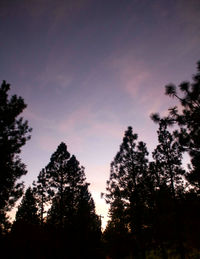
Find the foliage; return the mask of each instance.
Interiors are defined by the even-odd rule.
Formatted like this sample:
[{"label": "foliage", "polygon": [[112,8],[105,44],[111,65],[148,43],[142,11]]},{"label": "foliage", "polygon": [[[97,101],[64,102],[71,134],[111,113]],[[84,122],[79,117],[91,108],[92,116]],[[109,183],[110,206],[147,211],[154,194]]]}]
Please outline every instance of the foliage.
[{"label": "foliage", "polygon": [[16,219],[15,223],[20,222],[26,223],[29,224],[38,224],[39,222],[38,210],[37,205],[36,198],[35,200],[34,194],[31,188],[29,187],[26,191],[26,192],[22,200],[20,206],[19,204],[18,210],[16,214]]},{"label": "foliage", "polygon": [[19,154],[23,145],[25,145],[26,141],[30,139],[30,135],[29,134],[31,130],[28,125],[28,122],[23,120],[23,118],[19,116],[23,111],[27,107],[23,99],[14,95],[9,98],[8,93],[10,86],[4,80],[0,88],[0,155],[1,159],[0,168],[0,228],[4,229],[6,225],[6,212],[12,209],[17,201],[21,196],[23,192],[23,183],[18,182],[18,179],[23,175],[27,173],[25,166],[21,161]]},{"label": "foliage", "polygon": [[40,171],[40,172],[37,179],[37,182],[33,182],[33,184],[34,188],[33,188],[39,211],[40,217],[40,223],[43,224],[45,211],[45,208],[50,200],[50,193],[51,193],[48,179],[47,170],[46,168],[45,168]]},{"label": "foliage", "polygon": [[169,186],[172,197],[175,199],[176,195],[183,189],[183,176],[185,173],[181,166],[182,162],[182,148],[175,138],[173,134],[170,133],[167,129],[167,124],[165,120],[160,120],[159,124],[158,137],[159,144],[157,146],[152,155],[155,161],[155,165],[156,169],[155,171],[157,182],[158,188],[162,188],[165,184],[166,187]]},{"label": "foliage", "polygon": [[[178,100],[178,105],[169,109],[169,115],[164,119],[170,124],[177,124],[180,128],[176,131],[176,135],[179,140],[180,145],[182,146],[183,150],[188,151],[191,158],[191,164],[189,167],[189,172],[187,178],[191,185],[193,185],[198,192],[200,189],[200,173],[199,175],[200,167],[199,161],[200,159],[200,60],[197,64],[197,73],[193,77],[193,82],[182,82],[178,87],[178,91],[176,86],[172,84],[166,86],[166,95],[167,95]],[[160,119],[159,114],[154,114],[152,117],[155,121],[159,121]]]},{"label": "foliage", "polygon": [[137,249],[144,251],[142,236],[146,226],[146,222],[145,218],[146,214],[146,209],[148,206],[148,199],[149,191],[147,183],[149,179],[148,172],[148,161],[147,157],[148,153],[145,143],[141,142],[137,142],[137,134],[133,134],[131,127],[128,127],[127,131],[126,131],[119,151],[111,164],[110,180],[107,183],[107,192],[105,195],[106,201],[111,205],[110,209],[111,223],[115,227],[115,231],[124,231],[127,229],[131,234],[135,236]]},{"label": "foliage", "polygon": [[[152,161],[149,162],[146,144],[138,139],[138,135],[133,133],[132,127],[128,127],[119,150],[111,163],[110,170],[110,177],[107,182],[106,193],[102,195],[110,206],[109,213],[110,219],[102,236],[101,233],[101,218],[96,214],[94,201],[89,190],[89,185],[86,181],[85,170],[80,164],[76,157],[68,152],[66,144],[62,142],[51,156],[49,164],[39,173],[33,189],[28,188],[23,198],[16,214],[16,220],[13,224],[11,234],[6,235],[7,240],[0,236],[3,243],[14,248],[11,258],[17,256],[25,259],[28,253],[33,253],[33,258],[67,258],[165,258],[195,258],[199,257],[200,205],[199,189],[200,127],[200,61],[197,74],[193,76],[193,83],[185,82],[179,85],[179,91],[173,84],[166,86],[166,95],[178,99],[179,105],[169,109],[169,114],[165,117],[161,118],[159,114],[152,115],[153,120],[159,124],[158,134],[158,143],[152,154]],[[3,187],[0,198],[1,211],[0,220],[5,229],[8,222],[5,212],[11,208],[22,192],[22,184],[17,185],[16,180],[26,171],[17,154],[28,139],[30,130],[26,122],[16,118],[25,107],[22,99],[15,97],[9,101],[7,97],[8,86],[4,81],[1,90],[1,124],[0,151],[2,155],[1,174],[1,180],[0,185]],[[191,158],[191,163],[187,171],[182,168],[182,161],[184,152],[188,152]],[[168,128],[173,125],[177,126],[174,131]],[[5,110],[11,117],[2,115]],[[43,218],[47,210],[47,217]],[[2,148],[6,150],[5,155]]]}]

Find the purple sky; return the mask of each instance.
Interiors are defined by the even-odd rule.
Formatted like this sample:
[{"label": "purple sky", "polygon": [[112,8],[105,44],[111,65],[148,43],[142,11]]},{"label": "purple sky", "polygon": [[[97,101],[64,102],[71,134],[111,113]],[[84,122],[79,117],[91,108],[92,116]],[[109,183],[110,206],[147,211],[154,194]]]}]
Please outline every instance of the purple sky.
[{"label": "purple sky", "polygon": [[109,165],[119,148],[124,132],[129,125],[133,127],[134,132],[139,134],[139,139],[146,142],[150,153],[156,145],[156,127],[149,117],[152,112],[158,111],[162,114],[166,113],[168,107],[172,104],[169,98],[164,95],[164,86],[170,82],[177,83],[191,79],[191,75],[196,72],[196,63],[200,58],[200,0],[194,0],[66,0],[14,0],[10,1],[0,0],[0,80],[5,80],[12,85],[11,93],[15,93],[23,97],[28,106],[23,115],[33,129],[32,138],[23,149],[22,157],[27,166],[28,172],[27,176],[23,178],[27,185],[31,184],[36,179],[39,172],[49,161],[51,155],[62,140],[66,143],[71,154],[75,154],[77,158],[86,169],[87,181],[91,183],[90,189],[96,202],[97,212],[106,216],[106,205],[100,198],[100,193],[105,191],[106,181],[109,177]]}]

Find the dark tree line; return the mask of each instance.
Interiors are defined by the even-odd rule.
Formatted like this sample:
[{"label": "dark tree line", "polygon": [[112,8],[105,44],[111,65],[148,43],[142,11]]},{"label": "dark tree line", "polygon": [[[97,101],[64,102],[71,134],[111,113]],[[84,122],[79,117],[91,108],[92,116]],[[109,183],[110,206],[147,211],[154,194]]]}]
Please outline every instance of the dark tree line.
[{"label": "dark tree line", "polygon": [[[16,214],[16,218],[11,229],[11,237],[15,237],[20,236],[22,241],[24,238],[25,247],[32,246],[36,247],[33,258],[43,257],[48,258],[98,258],[100,253],[101,226],[99,217],[96,215],[94,202],[88,189],[89,184],[86,181],[84,170],[74,155],[71,156],[67,149],[66,143],[61,143],[52,155],[48,164],[39,174],[37,181],[33,183],[33,188],[29,187],[26,191],[24,196],[19,206]],[[26,254],[21,254],[21,248],[18,252],[22,258],[26,258]],[[19,244],[14,248],[18,250],[20,246]],[[24,231],[23,236],[21,231]]]},{"label": "dark tree line", "polygon": [[[171,84],[166,87],[166,95],[177,100],[177,106],[170,108],[167,116],[163,117],[155,113],[151,117],[158,126],[157,134],[158,138],[158,143],[150,158],[146,144],[138,140],[138,136],[131,126],[126,130],[120,148],[110,165],[110,177],[107,182],[106,193],[102,194],[106,201],[110,206],[109,214],[110,219],[105,230],[102,234],[100,217],[96,214],[94,201],[88,188],[90,184],[86,181],[85,170],[75,156],[70,154],[65,143],[61,143],[52,155],[48,164],[40,172],[35,182],[24,191],[24,185],[19,180],[21,176],[27,173],[19,155],[22,147],[30,137],[31,128],[28,126],[28,122],[19,116],[26,107],[23,99],[14,95],[10,99],[8,93],[10,86],[4,80],[0,88],[0,230],[0,242],[2,246],[2,252],[7,254],[7,258],[38,258],[107,258],[157,258],[198,258],[200,254],[200,241],[199,237],[200,225],[200,164],[200,61],[197,72],[193,77],[192,82],[183,82],[177,87]],[[10,210],[14,208],[16,202],[22,195],[22,199],[18,207],[14,222],[11,224],[7,215]],[[187,169],[182,166],[183,156],[186,152],[190,155],[191,160]]]},{"label": "dark tree line", "polygon": [[[166,94],[171,97],[177,99],[179,103],[174,107],[170,108],[168,116],[162,117],[158,114],[154,114],[150,117],[158,124],[158,144],[152,154],[152,161],[148,161],[148,152],[145,143],[138,141],[138,136],[133,131],[132,127],[128,127],[124,135],[123,141],[117,154],[111,163],[110,178],[107,182],[107,192],[103,195],[110,206],[110,220],[102,237],[107,245],[107,253],[113,258],[174,258],[178,255],[180,259],[187,258],[198,258],[200,255],[199,249],[200,245],[199,233],[200,227],[200,166],[200,63],[199,61],[197,73],[193,77],[193,83],[185,82],[181,83],[178,87],[171,85],[166,86]],[[189,154],[192,162],[188,165],[188,169],[184,169],[182,165],[182,159],[185,152]],[[176,125],[176,130],[172,127]]]}]

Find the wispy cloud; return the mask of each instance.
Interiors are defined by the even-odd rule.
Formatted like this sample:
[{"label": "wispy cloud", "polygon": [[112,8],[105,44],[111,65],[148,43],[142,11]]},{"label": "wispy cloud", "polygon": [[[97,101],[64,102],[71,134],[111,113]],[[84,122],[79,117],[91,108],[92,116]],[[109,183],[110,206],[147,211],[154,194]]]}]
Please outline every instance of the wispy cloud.
[{"label": "wispy cloud", "polygon": [[116,74],[117,78],[118,77],[121,88],[123,90],[129,95],[133,98],[135,98],[139,95],[141,90],[151,77],[151,71],[146,67],[145,63],[141,60],[137,60],[134,55],[133,53],[123,54],[119,54],[119,52],[116,59],[116,57],[112,57],[109,62],[111,67]]}]

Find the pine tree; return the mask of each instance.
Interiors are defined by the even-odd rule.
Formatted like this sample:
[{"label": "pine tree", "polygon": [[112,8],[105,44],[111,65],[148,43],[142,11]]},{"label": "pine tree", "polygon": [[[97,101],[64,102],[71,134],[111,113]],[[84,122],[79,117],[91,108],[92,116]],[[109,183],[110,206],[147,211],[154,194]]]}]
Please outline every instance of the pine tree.
[{"label": "pine tree", "polygon": [[53,199],[52,206],[48,213],[48,220],[54,224],[70,228],[71,227],[79,226],[80,229],[84,224],[87,220],[87,227],[92,228],[92,223],[91,219],[96,217],[95,210],[94,202],[90,193],[88,189],[89,184],[86,181],[84,169],[74,155],[70,156],[70,155],[65,144],[61,143],[58,147],[55,153],[52,155],[51,160],[47,168],[50,186],[51,191],[53,195]]},{"label": "pine tree", "polygon": [[38,224],[39,222],[39,218],[37,204],[36,198],[34,197],[33,190],[29,187],[26,191],[24,196],[18,208],[16,215],[16,219],[15,223],[31,224],[31,225]]},{"label": "pine tree", "polygon": [[177,193],[183,190],[183,177],[185,172],[181,166],[182,164],[182,148],[176,139],[174,135],[170,133],[167,129],[167,122],[164,120],[160,120],[158,134],[158,139],[159,143],[154,151],[152,155],[155,161],[156,169],[156,177],[158,185],[156,186],[159,188],[169,186],[171,194],[173,199],[176,199]]},{"label": "pine tree", "polygon": [[148,190],[147,192],[146,180],[148,177],[148,161],[147,157],[148,153],[145,143],[141,142],[137,142],[137,134],[133,134],[131,127],[128,127],[120,147],[120,150],[115,157],[111,165],[110,179],[107,183],[107,192],[105,195],[106,200],[111,206],[111,222],[116,221],[114,218],[117,214],[118,222],[126,222],[124,228],[128,227],[132,233],[136,236],[138,241],[138,245],[143,252],[144,257],[144,250],[142,237],[142,233],[144,229],[145,222],[144,221],[145,208],[148,201],[147,197]]},{"label": "pine tree", "polygon": [[[182,82],[178,87],[179,93],[176,86],[172,84],[166,86],[166,95],[167,95],[178,100],[179,104],[174,107],[169,109],[169,115],[164,119],[170,124],[175,124],[179,126],[179,131],[178,129],[176,133],[180,143],[185,151],[189,152],[191,159],[191,164],[189,167],[189,172],[187,178],[191,185],[195,187],[198,192],[200,189],[200,141],[200,60],[197,64],[197,73],[193,77],[192,83],[188,82]],[[158,114],[154,114],[153,117],[155,121],[159,121],[160,119]]]},{"label": "pine tree", "polygon": [[27,173],[25,166],[21,161],[19,154],[23,145],[25,145],[26,141],[30,139],[30,135],[29,134],[31,130],[28,125],[28,121],[24,121],[22,117],[18,117],[23,111],[26,107],[23,99],[14,95],[9,99],[8,92],[11,86],[4,81],[3,82],[0,88],[0,155],[1,159],[0,168],[0,228],[5,229],[6,221],[6,212],[10,210],[14,207],[15,203],[23,193],[23,183],[18,182],[19,178]]},{"label": "pine tree", "polygon": [[[51,156],[51,160],[47,168],[51,192],[53,194],[52,199],[52,205],[48,212],[47,223],[55,227],[62,234],[57,237],[60,241],[60,251],[66,248],[66,244],[62,243],[64,240],[68,245],[68,251],[79,258],[83,257],[87,258],[89,253],[95,253],[96,246],[99,244],[101,232],[101,227],[99,217],[96,215],[94,202],[88,188],[89,185],[86,180],[84,169],[74,155],[70,156],[70,155],[65,144],[61,143],[58,147],[55,153]],[[75,249],[79,245],[79,250]]]},{"label": "pine tree", "polygon": [[33,186],[34,186],[33,190],[37,201],[40,217],[40,223],[43,224],[45,211],[45,208],[50,200],[50,193],[51,193],[49,184],[49,180],[46,167],[45,169],[44,167],[40,172],[38,176],[37,182],[33,182]]},{"label": "pine tree", "polygon": [[59,206],[57,214],[58,214],[59,218],[59,224],[63,225],[64,215],[64,190],[68,183],[67,164],[70,158],[70,154],[67,150],[67,146],[63,142],[58,146],[57,150],[51,155],[50,162],[47,166],[47,172],[49,180],[49,183],[51,191],[51,195],[55,197],[54,200],[59,200]]},{"label": "pine tree", "polygon": [[[155,164],[157,184],[156,208],[157,212],[156,218],[157,220],[155,230],[159,235],[161,239],[161,244],[164,240],[166,241],[173,240],[174,243],[177,243],[181,258],[185,258],[185,254],[183,246],[182,235],[181,233],[183,228],[182,221],[182,216],[179,212],[180,200],[183,196],[184,190],[183,181],[183,177],[185,173],[181,166],[182,162],[182,148],[174,135],[167,130],[167,124],[166,120],[161,119],[159,123],[158,138],[159,143],[153,153],[153,157],[155,160]],[[166,223],[168,226],[167,230],[165,227]],[[164,217],[166,219],[163,221]]]}]

